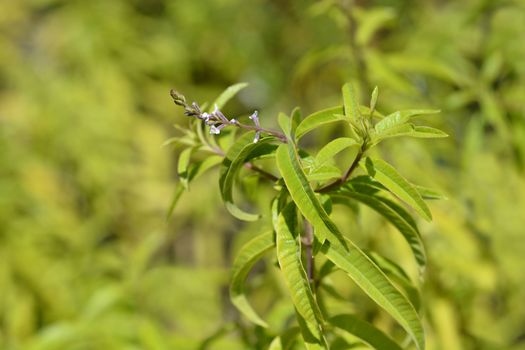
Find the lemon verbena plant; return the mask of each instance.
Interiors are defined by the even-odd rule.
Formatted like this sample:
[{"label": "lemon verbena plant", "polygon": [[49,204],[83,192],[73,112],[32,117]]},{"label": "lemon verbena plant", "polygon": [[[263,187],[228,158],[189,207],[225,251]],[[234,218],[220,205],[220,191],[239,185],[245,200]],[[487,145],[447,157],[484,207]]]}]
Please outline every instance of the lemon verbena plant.
[{"label": "lemon verbena plant", "polygon": [[[399,137],[436,138],[447,137],[445,133],[432,127],[416,125],[412,122],[418,116],[436,114],[437,110],[403,110],[384,115],[376,109],[378,90],[374,89],[368,106],[359,105],[351,84],[342,87],[342,105],[319,111],[303,118],[298,107],[288,116],[281,112],[278,117],[279,130],[263,128],[257,110],[247,117],[228,117],[221,112],[225,103],[247,84],[237,84],[227,89],[207,108],[196,103],[188,103],[183,95],[173,89],[170,94],[175,102],[191,120],[188,128],[177,127],[183,134],[168,141],[181,147],[178,162],[179,181],[171,207],[170,212],[189,183],[217,165],[220,169],[218,185],[225,207],[236,218],[247,221],[266,220],[272,223],[241,248],[233,263],[229,288],[231,301],[244,316],[258,326],[267,327],[267,323],[248,301],[244,287],[249,271],[264,254],[272,254],[276,260],[295,310],[294,320],[284,332],[273,335],[270,349],[289,349],[295,344],[303,344],[309,349],[329,349],[343,332],[349,333],[375,349],[399,349],[407,346],[407,339],[419,350],[425,349],[425,337],[420,315],[421,309],[416,285],[399,265],[376,252],[362,249],[354,243],[352,233],[338,227],[331,217],[332,206],[343,205],[353,212],[358,204],[366,206],[380,214],[394,226],[408,243],[422,277],[426,264],[426,254],[413,212],[428,221],[432,218],[425,200],[441,198],[438,192],[411,183],[385,160],[370,156],[370,150],[386,139]],[[401,341],[367,321],[364,315],[345,313],[330,315],[319,297],[329,273],[342,270],[380,307],[386,311],[406,332],[406,339]],[[243,209],[234,202],[233,190],[241,171],[249,171],[261,178],[257,186],[267,186],[275,194],[265,213],[256,213]],[[301,139],[311,131],[335,121],[346,125],[347,135],[316,146],[317,154],[311,154],[301,147]],[[350,154],[352,161],[343,168],[337,167],[334,157],[343,152]]]}]

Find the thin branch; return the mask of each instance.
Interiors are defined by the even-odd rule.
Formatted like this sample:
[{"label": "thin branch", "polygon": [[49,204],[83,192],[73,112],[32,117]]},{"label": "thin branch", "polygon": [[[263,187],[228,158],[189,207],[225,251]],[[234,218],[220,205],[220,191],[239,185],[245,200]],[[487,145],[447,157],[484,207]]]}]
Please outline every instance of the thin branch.
[{"label": "thin branch", "polygon": [[248,162],[244,164],[245,169],[246,168],[252,170],[258,173],[263,177],[273,182],[275,182],[279,180],[279,178],[261,168],[258,167],[252,163]]},{"label": "thin branch", "polygon": [[306,220],[304,220],[305,235],[301,238],[302,243],[305,247],[306,263],[306,267],[308,279],[313,288],[314,286],[314,272],[315,268],[314,263],[314,258],[312,249],[313,241],[314,241],[313,228],[311,224]]},{"label": "thin branch", "polygon": [[356,157],[348,169],[342,177],[335,181],[317,190],[316,191],[316,192],[321,193],[326,193],[341,186],[342,185],[347,181],[357,167],[364,154],[365,150],[366,149],[362,146],[359,151]]}]

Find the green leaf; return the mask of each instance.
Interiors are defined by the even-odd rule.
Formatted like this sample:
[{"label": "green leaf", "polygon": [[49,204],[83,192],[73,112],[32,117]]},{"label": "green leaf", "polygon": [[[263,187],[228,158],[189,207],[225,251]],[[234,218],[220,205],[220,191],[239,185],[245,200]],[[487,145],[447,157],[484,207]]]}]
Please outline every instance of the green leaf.
[{"label": "green leaf", "polygon": [[281,112],[278,116],[278,123],[281,129],[288,139],[292,139],[291,134],[292,129],[291,120],[287,115]]},{"label": "green leaf", "polygon": [[267,328],[267,323],[263,321],[250,305],[245,295],[244,288],[244,282],[249,272],[255,263],[268,251],[275,246],[273,231],[268,231],[256,237],[244,245],[240,250],[235,259],[232,269],[232,277],[229,290],[232,303],[250,320],[256,324]]},{"label": "green leaf", "polygon": [[334,122],[338,121],[345,120],[344,116],[342,116],[343,110],[342,106],[337,106],[331,108],[325,109],[312,114],[306,117],[297,127],[295,135],[296,140],[298,140],[307,133],[318,127]]},{"label": "green leaf", "polygon": [[307,324],[308,328],[317,340],[319,344],[322,340],[322,325],[323,321],[321,313],[313,295],[307,275],[302,265],[300,241],[298,235],[296,208],[291,202],[282,211],[278,217],[275,229],[276,233],[277,256],[279,264],[292,299],[298,313],[303,317]]},{"label": "green leaf", "polygon": [[378,350],[400,350],[403,348],[382,331],[371,324],[351,314],[341,314],[333,317],[329,319],[329,323],[336,327],[349,333],[359,338],[372,347]]},{"label": "green leaf", "polygon": [[188,178],[189,176],[188,171],[188,167],[190,163],[191,155],[191,154],[193,150],[192,148],[185,148],[180,154],[178,161],[177,171],[180,181],[180,182],[187,190],[188,186]]},{"label": "green leaf", "polygon": [[428,207],[417,190],[388,163],[380,159],[373,159],[367,156],[366,163],[366,168],[370,176],[371,176],[386,187],[390,191],[411,206],[424,218],[429,222],[432,218],[430,211]]},{"label": "green leaf", "polygon": [[368,256],[350,241],[346,249],[339,244],[332,244],[326,240],[320,251],[339,268],[347,273],[362,290],[372,298],[377,304],[383,308],[407,331],[419,350],[425,349],[424,331],[420,320],[415,309],[408,299],[399,291],[379,268]]},{"label": "green leaf", "polygon": [[219,109],[223,108],[226,103],[232,98],[240,91],[249,85],[246,83],[238,83],[229,87],[214,101],[210,107],[210,111],[214,110],[216,105],[218,109]]},{"label": "green leaf", "polygon": [[413,226],[402,216],[388,204],[389,202],[384,200],[380,197],[354,191],[346,190],[333,195],[335,196],[342,195],[356,200],[368,206],[383,216],[399,230],[409,245],[420,268],[420,273],[423,273],[427,260],[424,246],[419,233],[417,227]]},{"label": "green leaf", "polygon": [[449,136],[449,135],[442,131],[438,129],[426,126],[414,126],[414,128],[412,132],[408,134],[407,135],[407,136],[419,138],[444,138]]},{"label": "green leaf", "polygon": [[184,191],[184,187],[179,183],[175,184],[175,188],[170,205],[170,206],[166,215],[166,220],[167,220],[172,216],[178,202],[180,198]]},{"label": "green leaf", "polygon": [[[223,158],[219,156],[209,156],[203,161],[197,163],[191,164],[188,171],[187,182],[189,183],[198,178],[202,175],[208,170],[222,162]],[[175,188],[170,205],[169,209],[166,216],[166,219],[169,219],[172,215],[177,203],[185,189],[180,182],[178,183]]]},{"label": "green leaf", "polygon": [[277,165],[282,175],[289,193],[301,212],[306,218],[316,229],[316,234],[322,244],[327,237],[331,237],[334,241],[338,241],[345,245],[343,236],[338,233],[337,229],[328,216],[310,185],[306,176],[301,166],[295,147],[291,144],[283,144],[278,147],[276,154]]},{"label": "green leaf", "polygon": [[397,264],[391,260],[379,254],[372,252],[365,252],[375,264],[398,286],[399,286],[412,304],[416,310],[419,310],[421,305],[420,294],[418,290],[414,285],[410,279],[407,273]]},{"label": "green leaf", "polygon": [[[295,134],[295,138],[297,141],[301,138],[307,133],[321,126],[331,123],[339,121],[347,120],[343,113],[344,113],[343,106],[337,106],[319,111],[309,115],[303,119],[301,123],[297,127]],[[370,108],[363,106],[359,106],[359,110],[361,114],[370,115]],[[384,115],[376,111],[374,113],[374,117],[384,118]]]},{"label": "green leaf", "polygon": [[350,138],[343,137],[333,140],[324,146],[316,155],[315,160],[316,167],[319,167],[323,165],[327,162],[333,159],[335,155],[344,150],[351,147],[356,148],[357,151],[360,146],[354,139]]},{"label": "green leaf", "polygon": [[412,117],[423,115],[435,114],[440,112],[440,110],[424,109],[418,109],[414,110],[397,111],[387,116],[377,123],[374,128],[376,133],[380,134],[384,132],[388,129],[392,128],[410,121]]},{"label": "green leaf", "polygon": [[382,307],[399,322],[412,338],[420,350],[424,349],[424,338],[422,325],[413,307],[403,294],[399,292],[377,266],[356,246],[351,241],[347,242],[336,226],[330,219],[311,188],[301,167],[297,153],[292,144],[279,145],[276,155],[277,164],[290,194],[300,211],[313,226],[315,230],[315,235],[323,245],[321,251],[337,266],[348,274],[376,303]]},{"label": "green leaf", "polygon": [[240,137],[228,151],[222,163],[219,182],[222,198],[228,211],[234,216],[241,220],[248,221],[256,221],[260,216],[256,214],[247,213],[236,206],[233,202],[233,185],[236,174],[240,169],[249,159],[250,154],[258,154],[256,150],[263,147],[267,142],[274,140],[274,137],[263,137],[257,143],[253,143],[255,132],[248,132]]},{"label": "green leaf", "polygon": [[303,344],[307,350],[327,350],[328,346],[324,337],[320,340],[312,333],[311,329],[306,321],[296,309],[296,317],[304,344]]},{"label": "green leaf", "polygon": [[437,190],[422,186],[418,185],[414,185],[414,186],[423,199],[428,200],[447,200],[448,198],[447,196]]},{"label": "green leaf", "polygon": [[360,110],[356,95],[354,88],[351,83],[345,83],[342,88],[343,101],[344,111],[344,115],[350,120],[356,121],[361,117]]},{"label": "green leaf", "polygon": [[291,132],[292,138],[295,138],[295,133],[298,126],[301,123],[302,119],[302,115],[301,111],[299,107],[295,107],[297,108],[294,108],[291,114]]},{"label": "green leaf", "polygon": [[370,112],[372,115],[375,110],[377,102],[378,96],[379,91],[377,86],[376,85],[373,91],[371,96],[370,107]]},{"label": "green leaf", "polygon": [[297,339],[297,336],[299,332],[299,327],[293,327],[288,329],[278,336],[273,339],[268,350],[291,350],[295,344]]},{"label": "green leaf", "polygon": [[374,133],[372,135],[372,142],[375,144],[384,139],[402,136],[407,136],[414,132],[414,127],[412,124],[404,123],[405,124],[396,125],[385,129],[379,132],[374,129]]},{"label": "green leaf", "polygon": [[331,165],[325,165],[311,171],[307,176],[308,181],[324,181],[332,179],[341,177],[342,174],[340,169],[338,167]]}]

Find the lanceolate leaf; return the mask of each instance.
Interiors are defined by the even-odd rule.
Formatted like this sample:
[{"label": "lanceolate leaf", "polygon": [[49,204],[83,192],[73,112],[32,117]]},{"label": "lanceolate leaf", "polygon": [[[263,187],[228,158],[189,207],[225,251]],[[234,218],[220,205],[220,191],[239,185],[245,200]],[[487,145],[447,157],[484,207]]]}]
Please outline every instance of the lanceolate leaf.
[{"label": "lanceolate leaf", "polygon": [[247,299],[244,292],[244,282],[249,272],[255,263],[268,251],[275,246],[273,231],[268,231],[254,238],[243,246],[237,255],[232,268],[232,278],[230,286],[230,297],[232,302],[249,320],[261,326],[266,327],[267,325],[252,308]]},{"label": "lanceolate leaf", "polygon": [[394,194],[411,206],[424,218],[429,221],[430,221],[432,217],[428,207],[417,190],[391,166],[391,165],[380,159],[372,159],[368,157],[366,160],[366,168],[370,176],[371,176],[383,185]]},{"label": "lanceolate leaf", "polygon": [[437,190],[418,185],[414,185],[414,186],[418,192],[419,192],[423,199],[432,200],[444,200],[448,199],[447,196]]},{"label": "lanceolate leaf", "polygon": [[347,148],[351,147],[356,148],[356,153],[360,146],[354,139],[350,138],[343,137],[333,140],[324,146],[317,154],[315,158],[315,162],[317,167],[319,167],[323,165],[327,162],[331,160],[335,155]]},{"label": "lanceolate leaf", "polygon": [[278,123],[281,129],[288,139],[292,139],[292,122],[290,117],[285,114],[281,112],[278,116]]},{"label": "lanceolate leaf", "polygon": [[295,136],[296,140],[298,140],[307,133],[320,126],[330,123],[346,119],[342,116],[343,110],[342,106],[338,106],[319,111],[308,116],[298,125],[295,131]]},{"label": "lanceolate leaf", "polygon": [[418,290],[415,286],[410,279],[408,275],[401,267],[391,260],[377,253],[373,252],[366,252],[373,262],[377,264],[384,273],[394,282],[400,287],[412,304],[416,310],[419,310],[421,303],[420,298],[420,294]]},{"label": "lanceolate leaf", "polygon": [[[198,178],[208,170],[213,167],[219,164],[224,159],[219,156],[210,156],[203,161],[194,164],[189,167],[187,180],[188,184],[192,181]],[[167,215],[167,219],[172,215],[177,203],[185,189],[180,182],[176,186],[169,209]]]},{"label": "lanceolate leaf", "polygon": [[[260,155],[256,150],[263,147],[264,144],[274,139],[271,137],[267,137],[260,139],[258,143],[253,143],[254,132],[248,132],[239,138],[228,151],[222,163],[220,178],[219,183],[222,197],[226,207],[230,213],[239,219],[247,221],[253,221],[258,219],[259,215],[245,212],[236,206],[233,202],[233,185],[235,177],[237,173],[244,163],[248,161],[250,154],[256,154]],[[265,148],[269,151],[274,151],[271,149]]]},{"label": "lanceolate leaf", "polygon": [[347,196],[356,200],[370,207],[383,216],[396,227],[408,243],[420,268],[420,272],[423,272],[426,266],[426,261],[427,261],[424,247],[419,233],[416,227],[414,227],[408,222],[386,203],[382,201],[379,197],[363,193],[346,190],[333,195],[338,195]]},{"label": "lanceolate leaf", "polygon": [[329,236],[334,242],[338,241],[344,245],[344,239],[328,216],[312,189],[302,168],[296,150],[292,144],[284,144],[279,146],[276,155],[277,165],[284,179],[287,188],[293,200],[296,204],[301,212],[306,218],[316,229],[316,233],[321,243]]},{"label": "lanceolate leaf", "polygon": [[[295,139],[298,140],[302,137],[307,133],[321,126],[334,122],[345,120],[344,110],[343,106],[337,106],[319,111],[309,115],[302,120],[295,131]],[[363,106],[359,106],[359,113],[367,115],[370,113],[370,108]],[[384,116],[380,113],[378,111],[374,111],[374,117],[384,118]]]},{"label": "lanceolate leaf", "polygon": [[414,128],[413,132],[409,133],[407,136],[419,138],[441,138],[448,137],[448,134],[438,129],[426,126],[414,126]]},{"label": "lanceolate leaf", "polygon": [[309,181],[325,181],[331,179],[337,178],[341,176],[341,171],[338,167],[331,165],[326,165],[319,168],[318,168],[308,174],[307,177]]},{"label": "lanceolate leaf", "polygon": [[301,314],[296,310],[296,317],[306,350],[328,350],[328,346],[324,338],[318,339],[312,332],[308,324]]},{"label": "lanceolate leaf", "polygon": [[190,163],[190,159],[192,151],[192,148],[185,148],[181,153],[178,160],[177,172],[181,183],[187,190],[188,186],[188,178],[189,176],[188,171],[188,167]]},{"label": "lanceolate leaf", "polygon": [[307,324],[308,328],[317,340],[318,343],[322,343],[322,324],[323,322],[320,310],[313,296],[306,273],[302,265],[300,245],[297,232],[297,218],[295,206],[290,202],[279,215],[275,228],[276,232],[277,258],[293,302],[298,313],[303,317]]},{"label": "lanceolate leaf", "polygon": [[354,120],[354,121],[358,120],[361,116],[359,108],[355,91],[353,87],[350,83],[346,83],[342,88],[343,99],[344,111],[345,116],[350,120]]},{"label": "lanceolate leaf", "polygon": [[214,110],[215,106],[220,109],[232,98],[241,90],[245,88],[249,84],[245,83],[239,83],[233,85],[229,87],[214,101],[210,107],[210,110]]},{"label": "lanceolate leaf", "polygon": [[293,145],[279,145],[276,155],[277,164],[282,175],[289,193],[301,212],[314,227],[316,235],[320,242],[324,242],[321,251],[338,267],[346,272],[375,302],[386,310],[393,318],[397,320],[410,335],[420,350],[424,349],[424,339],[423,328],[416,312],[411,304],[402,293],[398,291],[379,268],[356,246],[350,241],[346,241],[336,226],[329,218],[310,186],[302,169],[296,152]]},{"label": "lanceolate leaf", "polygon": [[346,272],[362,290],[370,296],[376,303],[382,307],[395,319],[396,319],[409,334],[419,350],[425,349],[424,331],[420,320],[414,307],[408,300],[392,283],[371,259],[349,240],[346,250],[343,246],[336,244],[332,244],[327,240],[322,247],[321,252],[339,268]]},{"label": "lanceolate leaf", "polygon": [[329,323],[336,327],[345,331],[359,338],[372,347],[378,350],[401,350],[402,348],[392,339],[383,332],[369,323],[351,314],[344,314],[335,316],[329,319]]},{"label": "lanceolate leaf", "polygon": [[377,133],[381,133],[388,129],[392,128],[410,121],[410,119],[416,116],[434,114],[441,112],[439,110],[423,109],[419,110],[410,110],[398,111],[391,114],[387,116],[377,123],[374,127]]}]

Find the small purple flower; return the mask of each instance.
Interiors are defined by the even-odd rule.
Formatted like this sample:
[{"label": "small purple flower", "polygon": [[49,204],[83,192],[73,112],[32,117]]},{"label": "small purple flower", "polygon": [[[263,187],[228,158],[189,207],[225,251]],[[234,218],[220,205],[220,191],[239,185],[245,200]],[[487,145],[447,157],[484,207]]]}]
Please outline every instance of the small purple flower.
[{"label": "small purple flower", "polygon": [[223,121],[224,122],[228,122],[228,120],[224,115],[219,109],[217,105],[216,104],[214,110],[212,114],[217,118]]},{"label": "small purple flower", "polygon": [[260,137],[260,133],[261,132],[257,131],[253,140],[253,143],[257,143],[259,141]]},{"label": "small purple flower", "polygon": [[220,134],[221,129],[223,129],[226,125],[224,124],[222,124],[218,126],[212,125],[210,127],[210,134],[214,134],[216,135]]},{"label": "small purple flower", "polygon": [[250,118],[249,119],[253,121],[255,125],[255,126],[259,128],[260,127],[258,115],[258,111],[254,111],[252,115],[248,117]]}]

